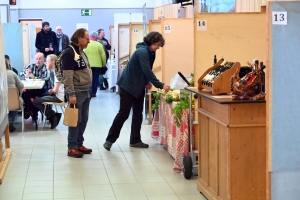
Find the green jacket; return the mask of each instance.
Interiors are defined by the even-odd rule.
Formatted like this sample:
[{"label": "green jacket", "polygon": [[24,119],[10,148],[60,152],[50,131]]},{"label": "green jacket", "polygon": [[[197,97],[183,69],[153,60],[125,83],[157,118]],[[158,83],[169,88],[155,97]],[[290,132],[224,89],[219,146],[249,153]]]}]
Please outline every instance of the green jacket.
[{"label": "green jacket", "polygon": [[106,56],[104,48],[102,44],[96,41],[91,40],[86,49],[84,49],[84,53],[85,52],[87,56],[91,67],[102,67],[106,66]]},{"label": "green jacket", "polygon": [[149,47],[144,43],[138,43],[136,46],[136,50],[131,57],[121,76],[117,82],[117,86],[118,85],[136,98],[140,97],[145,89],[145,85],[150,82],[157,88],[163,89],[164,83],[160,82],[152,71],[153,65],[155,58],[155,52],[150,51]]}]

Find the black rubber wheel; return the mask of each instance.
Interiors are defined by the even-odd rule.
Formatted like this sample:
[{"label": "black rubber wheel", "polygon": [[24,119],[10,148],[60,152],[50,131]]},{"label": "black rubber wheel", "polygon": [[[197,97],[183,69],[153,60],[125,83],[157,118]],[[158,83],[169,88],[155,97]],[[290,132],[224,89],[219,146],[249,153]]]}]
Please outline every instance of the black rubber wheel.
[{"label": "black rubber wheel", "polygon": [[193,165],[192,160],[193,159],[189,156],[184,156],[183,160],[184,170],[184,175],[185,179],[189,179],[191,178],[193,173],[192,172]]}]

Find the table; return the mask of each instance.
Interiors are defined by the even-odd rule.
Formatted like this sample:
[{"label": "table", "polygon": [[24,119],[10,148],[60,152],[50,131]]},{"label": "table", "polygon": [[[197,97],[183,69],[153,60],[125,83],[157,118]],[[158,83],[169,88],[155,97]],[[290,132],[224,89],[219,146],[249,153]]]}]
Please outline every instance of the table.
[{"label": "table", "polygon": [[115,61],[108,60],[107,65],[108,70],[107,71],[105,75],[107,79],[109,87],[109,89],[114,88],[116,88],[116,84],[118,75],[118,69],[117,69]]},{"label": "table", "polygon": [[180,127],[176,127],[174,116],[171,109],[175,106],[175,103],[170,104],[170,105],[165,102],[165,98],[166,97],[162,96],[160,102],[160,108],[156,112],[152,123],[152,127],[151,136],[158,141],[159,144],[167,146],[167,150],[172,156],[176,160],[174,161],[173,170],[176,171],[181,172],[183,164],[182,163],[182,157],[189,153],[189,127],[188,123],[189,111],[188,109],[184,110],[182,114],[182,119]]},{"label": "table", "polygon": [[265,100],[252,101],[250,100],[233,100],[230,98],[216,98],[209,93],[191,89],[186,89],[198,94],[198,107],[197,111],[198,115],[199,133],[199,145],[198,190],[204,194],[208,199],[221,200],[242,200],[265,199],[266,195],[266,183],[267,179],[266,162],[266,104]]},{"label": "table", "polygon": [[21,81],[24,85],[24,89],[42,89],[45,83],[45,81],[43,80],[38,80],[31,79],[27,80],[21,80]]}]

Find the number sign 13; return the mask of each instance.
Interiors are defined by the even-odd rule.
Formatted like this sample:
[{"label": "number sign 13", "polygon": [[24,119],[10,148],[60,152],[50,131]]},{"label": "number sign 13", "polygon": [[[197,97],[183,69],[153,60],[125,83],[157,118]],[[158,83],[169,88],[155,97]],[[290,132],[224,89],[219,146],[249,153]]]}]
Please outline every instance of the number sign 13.
[{"label": "number sign 13", "polygon": [[197,20],[197,31],[207,31],[207,20]]},{"label": "number sign 13", "polygon": [[287,25],[287,12],[274,12],[273,10],[272,15],[272,24],[277,25]]}]

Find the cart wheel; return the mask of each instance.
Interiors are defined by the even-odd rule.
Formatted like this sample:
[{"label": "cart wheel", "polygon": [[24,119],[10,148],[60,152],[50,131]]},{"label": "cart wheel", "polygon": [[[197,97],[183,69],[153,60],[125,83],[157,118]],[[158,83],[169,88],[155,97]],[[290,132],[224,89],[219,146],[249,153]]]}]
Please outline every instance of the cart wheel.
[{"label": "cart wheel", "polygon": [[184,170],[184,176],[186,179],[190,179],[192,176],[192,170],[193,166],[192,159],[190,156],[184,156],[183,160]]}]

